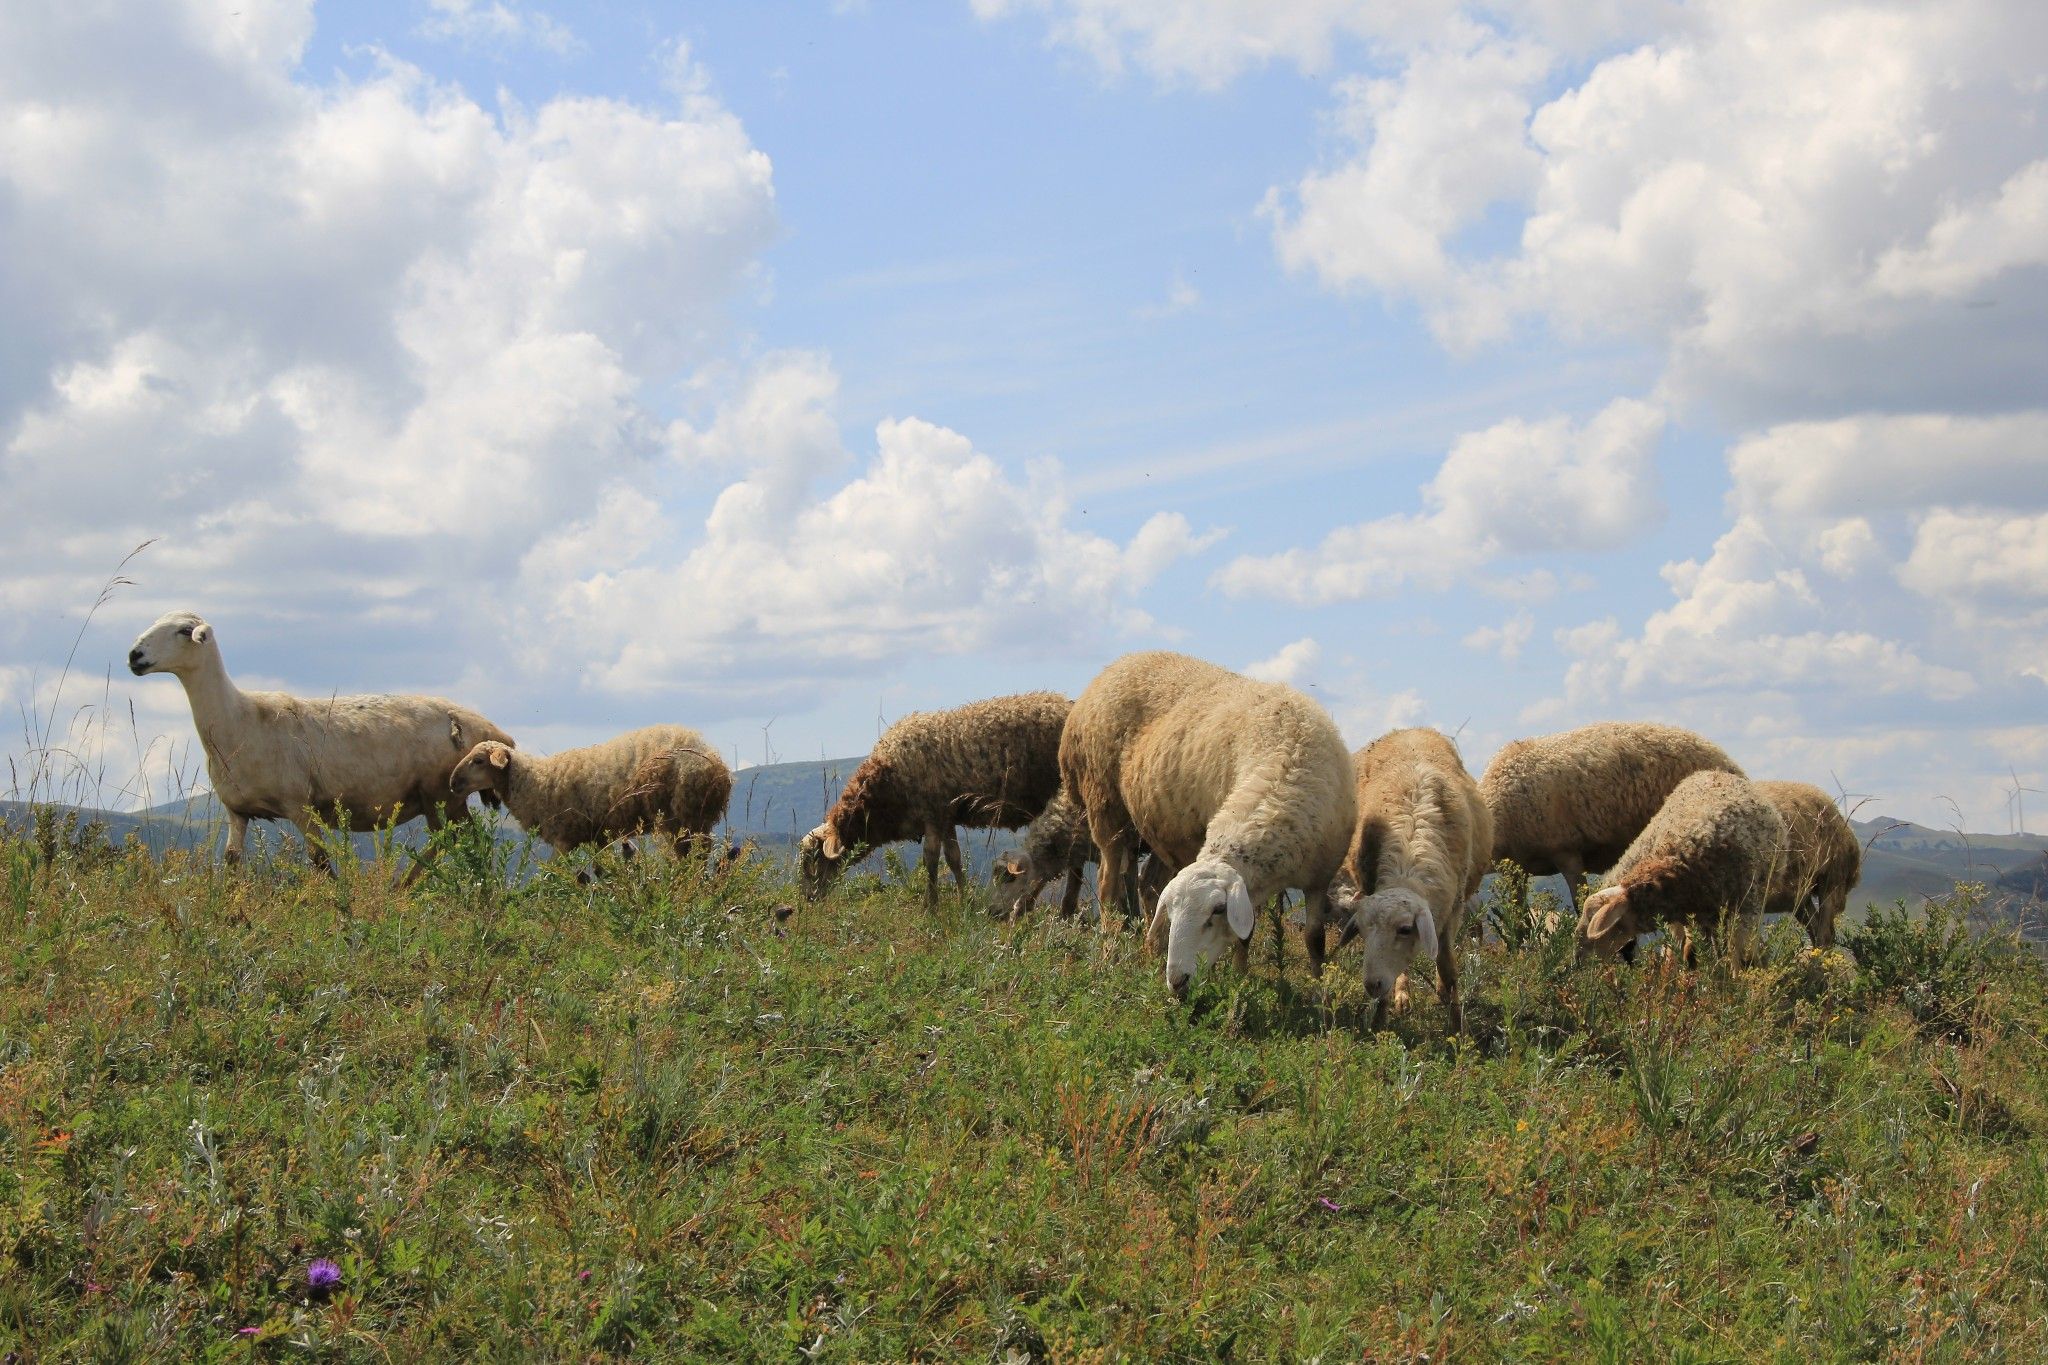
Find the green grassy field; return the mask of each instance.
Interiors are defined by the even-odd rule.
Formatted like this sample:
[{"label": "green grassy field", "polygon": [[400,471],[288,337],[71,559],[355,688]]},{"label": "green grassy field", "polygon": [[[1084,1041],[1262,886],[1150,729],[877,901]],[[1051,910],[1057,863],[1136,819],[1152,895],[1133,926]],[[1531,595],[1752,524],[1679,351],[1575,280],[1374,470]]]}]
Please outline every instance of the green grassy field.
[{"label": "green grassy field", "polygon": [[[648,858],[579,887],[560,862],[520,884],[503,848],[469,838],[408,894],[372,865],[329,881],[288,864],[231,873],[206,862],[0,843],[0,1345],[16,1359],[1310,1360],[2037,1360],[2048,1356],[2048,983],[2035,956],[1962,932],[1948,914],[1874,916],[1843,956],[1810,954],[1781,929],[1761,969],[1573,968],[1565,940],[1472,947],[1465,1042],[1448,1041],[1431,991],[1379,1035],[1361,1029],[1355,958],[1338,959],[1323,997],[1262,926],[1249,979],[1225,967],[1176,1007],[1136,941],[1046,919],[1007,928],[954,901],[934,919],[886,869],[782,920],[794,893],[773,864],[720,875]],[[313,1261],[332,1260],[339,1283],[310,1288]]]}]

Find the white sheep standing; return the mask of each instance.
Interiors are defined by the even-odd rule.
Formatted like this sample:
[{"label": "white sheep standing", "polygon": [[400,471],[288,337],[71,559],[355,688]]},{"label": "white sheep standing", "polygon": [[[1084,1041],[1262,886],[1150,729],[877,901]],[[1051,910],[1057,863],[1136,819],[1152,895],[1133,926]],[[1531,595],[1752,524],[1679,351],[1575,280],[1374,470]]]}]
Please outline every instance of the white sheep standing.
[{"label": "white sheep standing", "polygon": [[1314,700],[1282,684],[1257,682],[1201,660],[1166,651],[1130,654],[1106,667],[1075,703],[1059,745],[1062,780],[1083,803],[1101,860],[1099,883],[1129,906],[1123,868],[1141,841],[1173,876],[1161,893],[1147,936],[1152,947],[1164,949],[1168,986],[1182,997],[1196,969],[1230,948],[1242,969],[1255,923],[1254,907],[1285,887],[1303,890],[1306,943],[1312,972],[1319,972],[1324,954],[1323,916],[1354,831],[1356,800],[1351,761],[1336,726]]},{"label": "white sheep standing", "polygon": [[333,870],[322,833],[370,828],[423,816],[431,830],[438,830],[461,803],[448,786],[455,764],[480,740],[513,744],[511,737],[475,711],[436,696],[368,695],[304,698],[277,692],[242,692],[228,676],[213,627],[193,612],[165,614],[136,640],[127,657],[134,675],[167,672],[177,677],[187,694],[215,796],[229,816],[225,861],[241,861],[250,819],[287,820],[297,827],[316,866]]},{"label": "white sheep standing", "polygon": [[1363,896],[1339,940],[1339,948],[1354,936],[1362,938],[1362,970],[1366,994],[1375,1001],[1374,1027],[1383,1024],[1389,1001],[1405,1004],[1407,974],[1416,960],[1436,959],[1439,991],[1455,1034],[1463,1031],[1455,959],[1466,905],[1488,871],[1493,839],[1490,813],[1450,738],[1431,728],[1410,728],[1390,732],[1353,755],[1358,803],[1358,828],[1343,871]]},{"label": "white sheep standing", "polygon": [[1659,924],[1684,933],[1686,960],[1692,959],[1692,930],[1695,925],[1710,931],[1727,921],[1731,955],[1738,965],[1746,961],[1773,881],[1786,856],[1787,832],[1784,819],[1755,785],[1740,775],[1710,771],[1696,773],[1681,781],[1615,865],[1605,884],[1586,899],[1577,924],[1578,955],[1615,956]]},{"label": "white sheep standing", "polygon": [[1645,722],[1603,722],[1556,734],[1512,741],[1495,754],[1479,783],[1495,831],[1492,859],[1511,859],[1532,876],[1562,875],[1575,909],[1579,908],[1579,888],[1587,872],[1609,869],[1650,821],[1679,782],[1699,771],[1743,772],[1724,750],[1697,734],[1674,726]]},{"label": "white sheep standing", "polygon": [[523,828],[561,852],[645,833],[669,839],[679,857],[708,842],[712,830],[725,813],[732,788],[731,769],[698,731],[680,725],[655,725],[637,729],[605,741],[542,757],[491,740],[476,745],[453,770],[451,788],[460,799],[477,792],[495,793]]}]

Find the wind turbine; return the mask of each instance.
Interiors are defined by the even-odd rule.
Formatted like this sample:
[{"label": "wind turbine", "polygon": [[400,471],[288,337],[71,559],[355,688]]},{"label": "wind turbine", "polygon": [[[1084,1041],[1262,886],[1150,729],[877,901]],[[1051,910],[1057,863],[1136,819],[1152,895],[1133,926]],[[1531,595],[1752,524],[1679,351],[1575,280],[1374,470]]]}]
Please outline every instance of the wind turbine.
[{"label": "wind turbine", "polygon": [[1853,819],[1857,810],[1864,804],[1876,798],[1875,794],[1850,792],[1845,788],[1836,774],[1830,769],[1830,777],[1837,787],[1838,795],[1838,803],[1845,817]]},{"label": "wind turbine", "polygon": [[2022,786],[2017,776],[2016,769],[2009,768],[2013,783],[2010,798],[2012,816],[2016,834],[2025,835],[2023,793],[2043,794],[2041,790]]}]

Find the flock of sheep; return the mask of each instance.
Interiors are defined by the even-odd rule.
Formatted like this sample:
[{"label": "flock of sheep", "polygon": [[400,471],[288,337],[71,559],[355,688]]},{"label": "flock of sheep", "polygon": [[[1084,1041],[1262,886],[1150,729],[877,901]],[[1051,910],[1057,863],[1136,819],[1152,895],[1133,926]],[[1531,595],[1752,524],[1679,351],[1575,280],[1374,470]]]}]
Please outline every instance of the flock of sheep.
[{"label": "flock of sheep", "polygon": [[[964,890],[958,827],[1029,829],[995,872],[1013,917],[1064,875],[1063,915],[1076,913],[1086,863],[1097,862],[1102,924],[1140,917],[1172,991],[1183,996],[1196,970],[1230,950],[1243,967],[1261,903],[1291,888],[1304,894],[1302,930],[1311,971],[1320,973],[1333,911],[1341,948],[1356,937],[1377,1019],[1405,998],[1410,969],[1433,959],[1452,1028],[1461,1029],[1455,954],[1466,905],[1496,859],[1511,859],[1533,875],[1562,874],[1572,891],[1580,952],[1631,957],[1637,937],[1665,924],[1683,933],[1723,931],[1740,962],[1765,912],[1795,914],[1816,946],[1826,946],[1860,872],[1860,844],[1832,799],[1804,782],[1751,782],[1720,747],[1676,726],[1612,722],[1507,744],[1475,783],[1448,737],[1427,728],[1397,730],[1350,754],[1329,715],[1307,695],[1176,653],[1149,651],[1114,661],[1074,700],[1041,691],[908,716],[888,729],[798,850],[799,884],[814,899],[867,850],[901,840],[921,841],[928,902],[936,902],[941,855]],[[185,685],[216,797],[229,815],[228,861],[240,860],[249,819],[290,819],[324,868],[323,833],[424,817],[435,829],[474,792],[559,850],[653,834],[686,851],[709,840],[732,791],[731,771],[695,730],[660,725],[545,758],[529,755],[480,714],[438,697],[368,696],[317,700],[238,689],[228,676],[211,626],[191,613],[169,613],[143,634],[128,654],[133,673],[171,672]],[[1579,901],[1580,879],[1605,868],[1602,888]]]}]

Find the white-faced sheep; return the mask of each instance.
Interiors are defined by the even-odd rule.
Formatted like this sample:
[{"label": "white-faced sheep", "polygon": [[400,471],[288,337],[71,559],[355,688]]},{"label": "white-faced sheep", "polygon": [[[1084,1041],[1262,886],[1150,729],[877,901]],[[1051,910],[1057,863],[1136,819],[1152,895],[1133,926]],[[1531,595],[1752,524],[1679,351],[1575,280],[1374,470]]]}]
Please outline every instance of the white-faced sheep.
[{"label": "white-faced sheep", "polygon": [[1744,777],[1722,772],[1698,772],[1679,783],[1643,831],[1623,853],[1602,888],[1587,898],[1577,923],[1578,954],[1611,957],[1659,924],[1685,930],[1689,959],[1693,929],[1711,930],[1727,923],[1731,956],[1739,964],[1745,961],[1776,871],[1786,858],[1786,823],[1771,802]]},{"label": "white-faced sheep", "polygon": [[681,726],[655,724],[608,740],[541,758],[494,741],[477,744],[453,771],[450,786],[459,798],[474,792],[494,792],[521,826],[560,852],[646,833],[671,840],[679,856],[708,841],[711,830],[724,815],[733,784],[729,767],[697,731]]},{"label": "white-faced sheep", "polygon": [[215,796],[229,816],[226,861],[241,861],[250,819],[288,820],[297,826],[316,865],[332,870],[321,832],[363,829],[422,817],[436,831],[460,803],[448,783],[456,763],[480,740],[512,744],[511,737],[476,712],[439,697],[410,695],[375,695],[302,698],[278,692],[243,692],[229,679],[212,626],[193,613],[176,611],[162,617],[136,640],[127,657],[133,674],[172,673],[185,688]]},{"label": "white-faced sheep", "polygon": [[1794,913],[1816,948],[1830,947],[1835,941],[1836,925],[1861,874],[1862,848],[1848,820],[1832,798],[1813,784],[1785,781],[1761,781],[1754,784],[1786,822],[1788,851],[1775,876],[1765,908],[1766,913]]},{"label": "white-faced sheep", "polygon": [[1183,996],[1196,969],[1230,947],[1242,968],[1255,924],[1254,907],[1285,887],[1304,891],[1305,933],[1311,970],[1319,972],[1324,953],[1323,923],[1332,885],[1355,831],[1356,799],[1350,757],[1333,722],[1317,703],[1284,684],[1258,682],[1183,654],[1153,652],[1128,655],[1102,671],[1075,704],[1060,745],[1061,777],[1083,803],[1101,859],[1099,884],[1129,904],[1122,870],[1141,841],[1173,876],[1159,897],[1147,940],[1165,953],[1168,986]]},{"label": "white-faced sheep", "polygon": [[1456,953],[1466,905],[1488,871],[1493,840],[1490,814],[1453,743],[1436,729],[1416,728],[1392,731],[1354,754],[1359,825],[1343,870],[1362,897],[1339,942],[1362,938],[1362,968],[1366,994],[1376,1002],[1374,1027],[1383,1022],[1389,1000],[1405,1002],[1407,975],[1415,961],[1437,960],[1439,991],[1455,1032],[1463,1032],[1456,971]]},{"label": "white-faced sheep", "polygon": [[1049,691],[983,700],[949,710],[908,715],[890,726],[848,781],[822,823],[803,838],[799,848],[799,882],[806,897],[819,899],[849,864],[848,852],[915,838],[922,841],[928,905],[936,906],[939,856],[942,850],[959,888],[966,889],[964,867],[955,832],[957,827],[1018,829],[1038,816],[1058,791],[1058,739],[1071,705],[1066,697]]},{"label": "white-faced sheep", "polygon": [[1641,722],[1603,722],[1562,733],[1510,742],[1492,758],[1479,784],[1493,821],[1493,859],[1511,859],[1533,876],[1562,875],[1576,909],[1584,875],[1610,867],[1656,814],[1676,784],[1694,773],[1711,770],[1742,775],[1742,769],[1719,747],[1693,732],[1667,725]]}]

